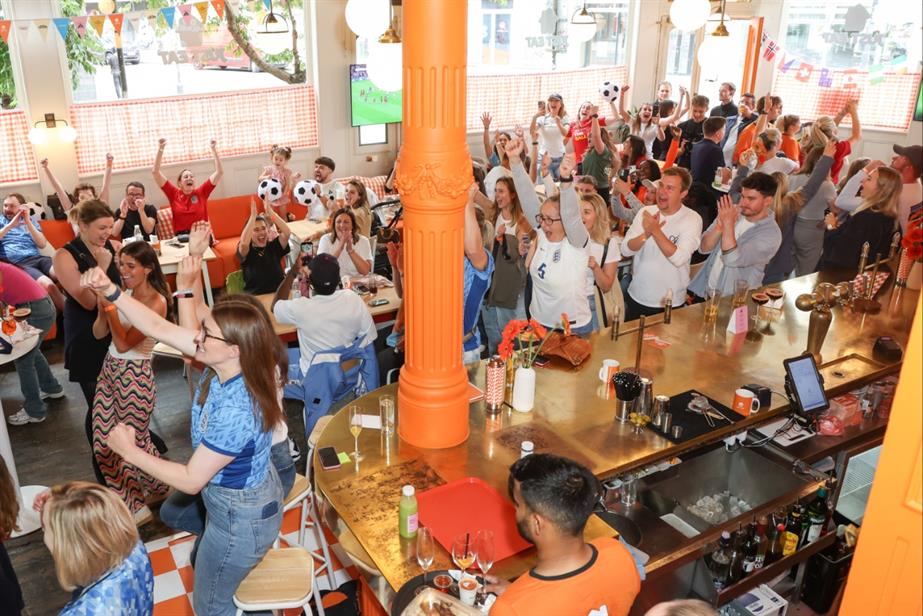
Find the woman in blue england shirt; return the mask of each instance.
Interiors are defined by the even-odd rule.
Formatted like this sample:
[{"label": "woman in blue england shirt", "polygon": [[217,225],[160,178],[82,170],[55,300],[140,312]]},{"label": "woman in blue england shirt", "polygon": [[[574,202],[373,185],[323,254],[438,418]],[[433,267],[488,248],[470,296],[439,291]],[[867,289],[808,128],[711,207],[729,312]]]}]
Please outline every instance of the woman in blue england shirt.
[{"label": "woman in blue england shirt", "polygon": [[196,558],[193,600],[195,613],[211,616],[235,615],[233,596],[240,583],[270,548],[281,526],[283,492],[277,473],[269,459],[274,428],[284,417],[277,394],[280,385],[278,367],[265,359],[273,356],[277,339],[269,324],[256,308],[243,302],[220,303],[202,319],[198,331],[171,324],[119,290],[100,269],[96,268],[84,273],[80,283],[115,304],[137,330],[167,344],[207,366],[193,402],[191,436],[194,452],[188,463],[181,464],[152,456],[136,446],[134,430],[121,423],[112,430],[107,444],[128,463],[190,496],[201,492],[208,515]]}]

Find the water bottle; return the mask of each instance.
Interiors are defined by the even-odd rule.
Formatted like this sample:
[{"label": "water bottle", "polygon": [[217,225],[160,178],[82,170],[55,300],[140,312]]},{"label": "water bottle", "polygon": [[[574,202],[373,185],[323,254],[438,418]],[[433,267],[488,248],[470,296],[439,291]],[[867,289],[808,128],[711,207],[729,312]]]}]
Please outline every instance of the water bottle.
[{"label": "water bottle", "polygon": [[143,237],[140,225],[135,225],[134,228],[133,235],[134,241],[142,241]]}]

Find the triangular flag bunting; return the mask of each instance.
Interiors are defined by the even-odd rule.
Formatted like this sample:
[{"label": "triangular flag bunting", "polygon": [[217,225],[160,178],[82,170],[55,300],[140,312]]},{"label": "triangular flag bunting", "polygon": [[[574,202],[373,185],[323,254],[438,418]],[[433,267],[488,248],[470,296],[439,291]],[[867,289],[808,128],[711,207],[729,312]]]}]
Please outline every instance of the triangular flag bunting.
[{"label": "triangular flag bunting", "polygon": [[802,62],[795,77],[798,81],[807,82],[809,81],[814,69],[813,65],[808,63]]},{"label": "triangular flag bunting", "polygon": [[11,20],[0,20],[0,37],[5,43],[9,43],[9,36],[11,25]]},{"label": "triangular flag bunting", "polygon": [[793,58],[785,61],[780,68],[781,72],[786,73],[794,64],[796,60],[797,59]]},{"label": "triangular flag bunting", "polygon": [[62,38],[62,39],[66,40],[68,29],[71,23],[70,18],[54,18],[53,21]]},{"label": "triangular flag bunting", "polygon": [[215,10],[219,20],[222,20],[224,16],[224,12],[225,0],[212,0],[212,5]]},{"label": "triangular flag bunting", "polygon": [[209,4],[206,0],[206,2],[198,2],[194,5],[198,12],[200,17],[200,19],[203,24],[206,22],[207,18]]},{"label": "triangular flag bunting", "polygon": [[84,37],[86,33],[87,16],[77,16],[71,17],[71,20],[74,24],[76,30],[79,37]]},{"label": "triangular flag bunting", "polygon": [[113,26],[115,34],[120,34],[122,30],[123,22],[124,18],[124,14],[120,13],[113,13],[108,16]]},{"label": "triangular flag bunting", "polygon": [[898,74],[906,74],[908,70],[906,65],[907,61],[907,55],[901,55],[893,58],[890,62],[890,67]]},{"label": "triangular flag bunting", "polygon": [[822,68],[819,80],[819,86],[823,88],[828,88],[832,87],[833,82],[833,78],[832,74],[830,70],[826,68]]},{"label": "triangular flag bunting", "polygon": [[185,4],[178,7],[181,16],[186,17],[191,16],[192,10],[192,5],[188,4]]},{"label": "triangular flag bunting", "polygon": [[48,33],[51,20],[49,19],[35,19],[34,22],[38,31],[41,36],[43,42],[47,42]]},{"label": "triangular flag bunting", "polygon": [[263,3],[267,11],[270,11],[271,9],[271,0],[263,0]]},{"label": "triangular flag bunting", "polygon": [[31,21],[26,21],[17,23],[17,29],[19,32],[19,40],[22,41],[28,37],[31,25]]},{"label": "triangular flag bunting", "polygon": [[102,36],[104,24],[106,20],[106,15],[92,15],[88,17],[88,19],[91,25],[96,31],[98,36]]},{"label": "triangular flag bunting", "polygon": [[165,7],[160,9],[161,14],[165,20],[166,24],[169,28],[173,28],[175,14],[176,10],[175,7]]},{"label": "triangular flag bunting", "polygon": [[883,67],[880,63],[869,67],[869,85],[877,85],[884,82],[885,76],[883,71]]}]

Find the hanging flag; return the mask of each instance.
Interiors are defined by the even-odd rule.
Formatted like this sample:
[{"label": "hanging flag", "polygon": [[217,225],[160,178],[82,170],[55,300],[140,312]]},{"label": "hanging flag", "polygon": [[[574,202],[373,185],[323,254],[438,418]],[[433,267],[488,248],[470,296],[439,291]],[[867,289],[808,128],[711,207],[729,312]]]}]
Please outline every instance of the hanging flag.
[{"label": "hanging flag", "polygon": [[823,88],[828,88],[832,87],[833,79],[832,72],[826,68],[822,68],[819,80],[819,86]]},{"label": "hanging flag", "polygon": [[270,11],[271,9],[271,0],[263,0],[263,3],[267,11]]},{"label": "hanging flag", "polygon": [[98,36],[102,37],[104,24],[106,20],[106,16],[101,14],[99,15],[92,15],[88,17],[88,19],[91,25],[96,31]]},{"label": "hanging flag", "polygon": [[771,62],[774,58],[779,48],[778,44],[774,41],[770,40],[766,46],[763,56],[765,60]]},{"label": "hanging flag", "polygon": [[844,78],[844,83],[842,87],[845,89],[854,89],[858,87],[857,77],[858,73],[857,69],[849,69],[842,71]]},{"label": "hanging flag", "polygon": [[787,73],[789,69],[793,66],[796,60],[795,58],[791,58],[793,59],[788,59],[781,65],[780,69],[782,73]]},{"label": "hanging flag", "polygon": [[890,62],[890,68],[898,74],[906,74],[908,70],[906,65],[907,61],[907,55],[901,55],[893,58]]},{"label": "hanging flag", "polygon": [[71,17],[71,21],[72,21],[79,37],[83,38],[86,33],[87,16],[77,16]]},{"label": "hanging flag", "polygon": [[194,5],[200,15],[200,19],[203,24],[206,23],[209,5],[207,1],[205,2],[198,2]]},{"label": "hanging flag", "polygon": [[49,19],[35,19],[34,22],[38,31],[41,36],[43,42],[47,42],[48,33],[51,20]]},{"label": "hanging flag", "polygon": [[869,85],[877,85],[884,82],[885,78],[883,66],[881,64],[877,64],[869,67]]},{"label": "hanging flag", "polygon": [[113,13],[108,16],[113,26],[115,34],[121,34],[123,23],[124,18],[124,14],[120,13]]},{"label": "hanging flag", "polygon": [[9,35],[11,27],[11,20],[0,20],[0,37],[4,42],[8,44],[9,40]]},{"label": "hanging flag", "polygon": [[192,12],[192,4],[185,4],[178,7],[180,14],[183,18],[191,16]]},{"label": "hanging flag", "polygon": [[212,5],[215,10],[219,20],[223,20],[224,12],[225,0],[212,0]]},{"label": "hanging flag", "polygon": [[68,29],[71,23],[70,18],[54,18],[53,21],[62,38],[62,39],[66,40]]},{"label": "hanging flag", "polygon": [[175,7],[165,7],[160,9],[161,14],[163,17],[166,24],[169,28],[173,28],[175,14],[176,10]]},{"label": "hanging flag", "polygon": [[795,76],[796,79],[803,82],[807,82],[809,81],[814,69],[813,65],[808,63],[802,62]]}]

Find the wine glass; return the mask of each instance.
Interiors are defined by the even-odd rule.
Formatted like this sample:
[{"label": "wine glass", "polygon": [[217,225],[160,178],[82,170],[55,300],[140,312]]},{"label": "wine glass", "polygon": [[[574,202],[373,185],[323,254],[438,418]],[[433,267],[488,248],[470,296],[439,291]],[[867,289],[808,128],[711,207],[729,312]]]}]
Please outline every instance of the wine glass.
[{"label": "wine glass", "polygon": [[417,531],[416,544],[416,554],[417,562],[423,570],[423,583],[414,593],[417,594],[423,590],[426,586],[427,579],[426,578],[428,569],[432,566],[434,559],[434,543],[432,534],[429,528],[425,527],[419,527]]},{"label": "wine glass", "polygon": [[754,316],[754,325],[755,329],[759,330],[759,321],[760,309],[770,301],[769,295],[763,291],[753,291],[750,295],[751,300],[756,304],[756,310]]},{"label": "wine glass", "polygon": [[350,405],[348,411],[349,429],[354,438],[354,460],[358,461],[362,460],[364,456],[359,451],[358,442],[358,438],[362,430],[362,421],[361,408],[357,405]]},{"label": "wine glass", "polygon": [[486,577],[493,563],[495,554],[494,543],[494,531],[483,529],[478,531],[475,543],[475,547],[477,554],[476,558],[478,566],[484,577],[483,582],[485,587],[487,582]]},{"label": "wine glass", "polygon": [[452,546],[452,558],[456,565],[460,568],[462,573],[460,579],[463,579],[467,570],[474,562],[476,558],[475,543],[475,537],[472,537],[470,533],[464,533],[455,537]]}]

